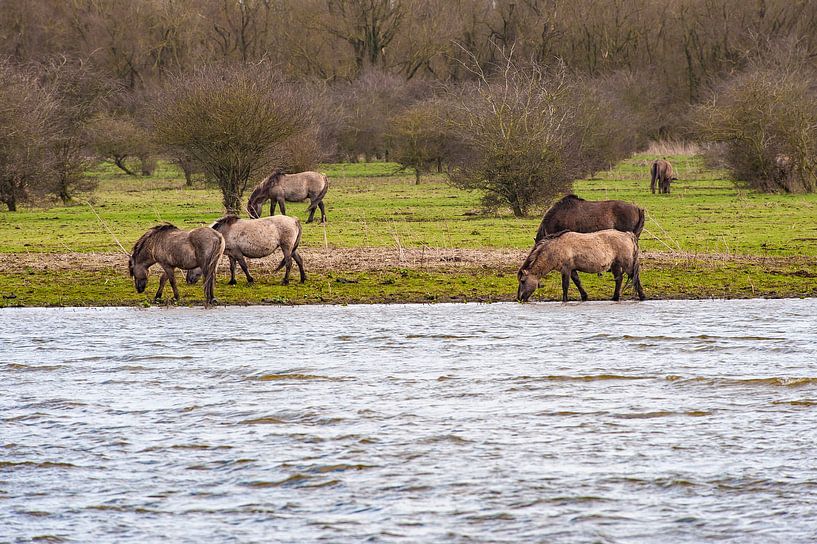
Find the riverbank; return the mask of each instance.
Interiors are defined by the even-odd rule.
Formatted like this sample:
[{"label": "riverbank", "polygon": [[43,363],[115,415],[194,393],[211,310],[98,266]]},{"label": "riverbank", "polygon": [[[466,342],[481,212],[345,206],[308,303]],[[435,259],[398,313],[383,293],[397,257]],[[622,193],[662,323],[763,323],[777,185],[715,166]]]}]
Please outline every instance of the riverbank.
[{"label": "riverbank", "polygon": [[[277,256],[250,261],[256,284],[249,286],[239,269],[235,286],[226,285],[229,275],[226,258],[221,265],[215,291],[220,303],[234,305],[267,304],[316,304],[468,302],[493,302],[514,300],[516,290],[516,270],[526,255],[526,250],[507,249],[303,248],[302,253],[308,275],[306,284],[298,284],[296,268],[289,286],[280,285],[284,272],[272,273],[280,260]],[[642,256],[642,281],[649,299],[770,298],[817,297],[817,263],[809,257],[761,257],[719,254],[645,252]],[[137,294],[127,273],[127,258],[121,253],[5,254],[0,255],[0,307],[55,306],[149,306],[158,286],[158,273],[152,274],[145,294]],[[612,276],[581,275],[591,300],[608,300],[613,290]],[[543,280],[533,300],[560,300],[560,275],[553,273]],[[202,286],[187,286],[179,273],[180,305],[200,305],[203,301]],[[579,295],[571,285],[570,298],[577,301]],[[632,297],[632,289],[624,290],[624,300]],[[168,304],[171,292],[168,286],[164,292]]]},{"label": "riverbank", "polygon": [[[516,297],[516,271],[530,248],[542,209],[524,218],[513,217],[508,210],[481,210],[478,195],[454,189],[439,175],[424,177],[419,184],[389,163],[323,165],[333,184],[326,197],[328,225],[304,224],[301,250],[309,278],[306,284],[280,285],[282,273],[271,274],[281,254],[249,263],[258,282],[250,287],[239,270],[237,286],[228,286],[227,262],[222,262],[215,293],[222,304],[388,303],[393,302],[507,301]],[[647,209],[647,220],[640,241],[643,256],[642,281],[650,299],[817,297],[817,194],[799,195],[761,194],[743,190],[722,171],[707,168],[698,156],[669,157],[680,175],[669,196],[649,193],[649,165],[652,157],[642,153],[591,179],[576,181],[574,189],[577,195],[591,200],[622,199]],[[166,221],[185,229],[210,224],[222,214],[220,192],[200,181],[189,187],[174,166],[161,162],[154,176],[134,178],[101,164],[92,174],[100,181],[96,191],[67,206],[36,207],[0,213],[0,306],[149,306],[158,286],[158,271],[152,273],[146,294],[137,294],[127,273],[127,251],[150,226]],[[609,300],[614,286],[611,276],[581,275],[592,300]],[[560,278],[554,274],[544,279],[535,300],[560,300]],[[182,306],[203,304],[202,286],[185,286],[178,273]],[[287,206],[288,212],[304,220],[306,203]],[[572,300],[579,294],[571,287]]]}]

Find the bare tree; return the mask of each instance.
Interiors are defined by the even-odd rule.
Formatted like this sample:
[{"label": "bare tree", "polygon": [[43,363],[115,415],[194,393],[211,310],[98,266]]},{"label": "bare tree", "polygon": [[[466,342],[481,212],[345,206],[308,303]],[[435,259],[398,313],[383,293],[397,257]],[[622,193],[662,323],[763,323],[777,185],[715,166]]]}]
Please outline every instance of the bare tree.
[{"label": "bare tree", "polygon": [[46,181],[51,169],[49,150],[53,141],[52,122],[58,106],[57,100],[48,90],[41,87],[33,76],[3,60],[0,64],[0,201],[6,205],[9,211],[16,211],[17,204],[31,197],[33,193],[43,193],[47,191]]},{"label": "bare tree", "polygon": [[149,155],[150,138],[146,131],[132,119],[124,115],[118,116],[105,113],[96,116],[88,122],[88,132],[90,136],[91,144],[100,158],[110,161],[127,174],[134,176],[138,175],[128,165],[126,161],[129,157],[136,158]]},{"label": "bare tree", "polygon": [[605,167],[633,149],[617,136],[619,127],[603,96],[570,77],[564,66],[551,71],[534,64],[517,65],[508,54],[497,71],[498,76],[489,78],[475,63],[472,68],[479,79],[476,84],[463,90],[454,90],[448,103],[453,105],[449,125],[452,137],[460,140],[461,148],[452,158],[451,180],[454,185],[483,192],[483,202],[487,207],[508,204],[517,218],[526,215],[532,206],[545,203],[571,188],[573,180]]},{"label": "bare tree", "polygon": [[241,199],[249,180],[263,172],[272,165],[287,161],[281,154],[281,144],[312,124],[310,113],[297,90],[284,83],[281,77],[264,66],[245,65],[236,67],[205,67],[188,76],[175,76],[156,98],[152,106],[155,131],[158,142],[173,150],[184,152],[201,164],[207,173],[217,180],[222,191],[224,207],[229,213],[238,213],[241,207]]},{"label": "bare tree", "polygon": [[388,141],[390,142],[391,158],[405,168],[414,169],[415,181],[419,185],[421,173],[429,171],[436,164],[439,171],[442,163],[449,155],[451,139],[445,128],[445,117],[442,103],[433,99],[416,104],[390,119],[389,126]]}]

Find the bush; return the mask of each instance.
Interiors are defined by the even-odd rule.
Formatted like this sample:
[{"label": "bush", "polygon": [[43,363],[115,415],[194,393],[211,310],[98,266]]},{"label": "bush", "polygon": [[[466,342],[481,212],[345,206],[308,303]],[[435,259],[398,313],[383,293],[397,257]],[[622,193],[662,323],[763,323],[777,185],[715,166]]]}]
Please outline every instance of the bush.
[{"label": "bush", "polygon": [[49,176],[54,172],[50,146],[55,142],[52,126],[59,103],[53,94],[41,86],[33,76],[7,62],[0,62],[0,202],[6,205],[9,211],[16,211],[18,203],[25,201],[37,193],[45,194],[48,190]]},{"label": "bush", "polygon": [[126,164],[127,158],[139,158],[141,162],[150,155],[152,144],[148,133],[132,119],[125,115],[114,115],[106,113],[101,113],[88,122],[88,133],[92,147],[101,159],[111,161],[126,174],[134,176],[138,175]]},{"label": "bush", "polygon": [[693,116],[693,126],[699,138],[718,145],[722,159],[736,179],[745,181],[753,189],[768,192],[813,192],[817,187],[817,78],[813,72],[804,67],[775,66],[771,67],[756,67],[724,82],[715,92],[711,101],[697,107]]},{"label": "bush", "polygon": [[231,67],[211,66],[200,69],[188,76],[173,77],[155,99],[152,114],[157,140],[174,155],[183,153],[199,162],[207,174],[217,181],[222,192],[224,206],[228,213],[240,213],[242,196],[250,178],[264,173],[274,164],[287,164],[294,161],[287,154],[286,140],[313,126],[310,113],[298,90],[285,83],[279,75],[264,67],[254,66],[239,66]]},{"label": "bush", "polygon": [[518,218],[527,214],[533,206],[544,204],[570,189],[574,180],[608,166],[623,155],[631,151],[634,139],[626,136],[610,102],[589,83],[569,78],[563,65],[550,72],[537,65],[517,66],[509,57],[497,71],[498,77],[489,78],[480,69],[475,69],[478,80],[475,85],[449,91],[450,116],[448,123],[450,137],[459,140],[451,155],[451,181],[455,186],[484,192],[483,203],[487,208],[507,203]]},{"label": "bush", "polygon": [[391,150],[391,160],[398,163],[403,167],[413,169],[415,174],[415,180],[419,185],[421,173],[429,171],[435,164],[439,171],[443,162],[451,152],[450,139],[446,132],[443,105],[437,101],[425,101],[410,107],[389,120],[389,130],[387,136],[387,141]]}]

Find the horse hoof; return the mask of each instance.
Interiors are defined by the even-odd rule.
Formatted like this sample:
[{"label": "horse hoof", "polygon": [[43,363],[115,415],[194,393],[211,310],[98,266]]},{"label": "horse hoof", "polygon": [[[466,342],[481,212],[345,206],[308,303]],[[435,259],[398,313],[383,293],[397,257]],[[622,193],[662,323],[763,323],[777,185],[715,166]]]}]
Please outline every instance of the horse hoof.
[{"label": "horse hoof", "polygon": [[228,286],[229,285],[233,286],[237,284],[236,280],[233,279],[228,282]]},{"label": "horse hoof", "polygon": [[290,280],[286,279],[282,281],[282,285],[289,285],[289,281]]}]

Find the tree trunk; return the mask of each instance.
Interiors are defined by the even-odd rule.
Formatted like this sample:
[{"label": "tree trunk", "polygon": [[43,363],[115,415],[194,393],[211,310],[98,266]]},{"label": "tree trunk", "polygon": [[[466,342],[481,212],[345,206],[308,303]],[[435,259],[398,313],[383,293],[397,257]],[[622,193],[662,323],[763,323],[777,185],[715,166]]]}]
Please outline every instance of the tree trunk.
[{"label": "tree trunk", "polygon": [[415,175],[415,184],[418,185],[420,184],[420,172],[419,168],[414,167]]},{"label": "tree trunk", "polygon": [[132,176],[136,176],[136,174],[127,168],[127,167],[124,163],[125,156],[118,156],[114,157],[114,161],[115,165],[125,172],[127,174]]},{"label": "tree trunk", "polygon": [[512,209],[514,216],[520,218],[525,216],[525,214],[523,208],[517,203],[512,203]]},{"label": "tree trunk", "polygon": [[16,202],[16,198],[14,194],[12,194],[7,197],[4,201],[8,208],[8,211],[13,212],[17,211]]},{"label": "tree trunk", "polygon": [[219,184],[222,190],[223,196],[223,203],[227,214],[231,214],[240,215],[241,211],[241,199],[242,195],[240,189],[239,191],[240,183],[236,180],[219,180]]}]

